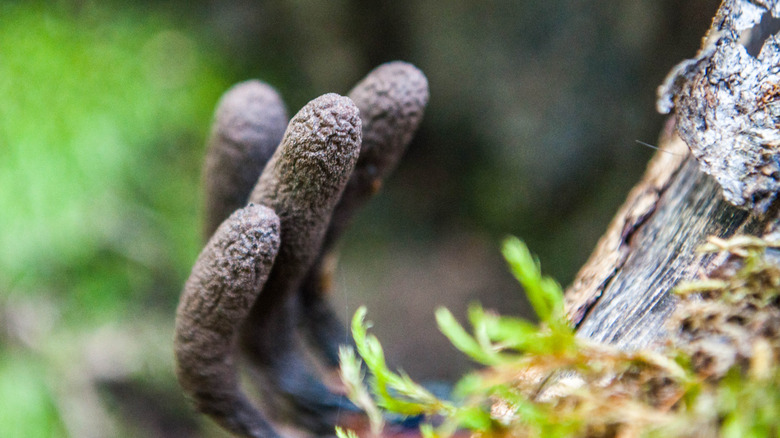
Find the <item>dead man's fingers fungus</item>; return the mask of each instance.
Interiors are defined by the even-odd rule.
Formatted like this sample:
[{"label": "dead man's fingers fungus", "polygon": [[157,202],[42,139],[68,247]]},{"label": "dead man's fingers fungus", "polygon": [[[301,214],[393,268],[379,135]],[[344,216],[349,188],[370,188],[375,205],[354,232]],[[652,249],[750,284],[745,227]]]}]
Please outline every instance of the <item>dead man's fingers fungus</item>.
[{"label": "dead man's fingers fungus", "polygon": [[278,417],[294,417],[294,421],[316,431],[332,430],[333,415],[346,402],[345,398],[332,394],[311,369],[296,337],[297,315],[291,300],[317,256],[334,208],[340,197],[357,161],[361,139],[361,121],[358,109],[350,99],[336,94],[326,94],[310,102],[292,118],[282,141],[261,175],[250,197],[251,202],[268,206],[279,215],[281,226],[281,244],[276,261],[264,288],[242,328],[241,343],[247,357],[263,376],[259,389],[267,399],[273,400],[267,406]]},{"label": "dead man's fingers fungus", "polygon": [[[197,408],[237,435],[252,437],[278,437],[274,424],[284,423],[318,435],[332,435],[339,414],[355,408],[344,396],[323,384],[322,368],[314,367],[300,339],[319,357],[329,377],[338,364],[337,347],[347,339],[345,328],[327,304],[326,259],[353,215],[378,189],[398,162],[419,125],[429,97],[426,77],[411,64],[392,61],[373,70],[345,97],[328,93],[308,103],[287,123],[286,110],[276,91],[255,80],[236,85],[223,96],[217,109],[204,169],[206,196],[205,235],[213,234],[198,260],[184,289],[177,314],[175,345],[178,380]],[[259,408],[255,408],[240,389],[236,370],[238,357],[260,395]]]},{"label": "dead man's fingers fungus", "polygon": [[334,208],[340,197],[357,161],[361,142],[361,121],[358,109],[350,99],[336,94],[326,94],[310,102],[296,114],[290,122],[282,141],[261,175],[250,197],[250,202],[267,206],[273,209],[280,218],[282,242],[276,264],[266,286],[266,291],[253,309],[261,313],[263,304],[288,296],[299,284],[318,254]]},{"label": "dead man's fingers fungus", "polygon": [[429,97],[428,83],[424,74],[411,64],[399,60],[381,65],[373,70],[350,91],[348,95],[359,109],[363,127],[363,138],[358,162],[341,199],[334,212],[333,220],[328,233],[331,241],[338,238],[342,230],[357,209],[379,190],[384,180],[395,169],[421,122]]},{"label": "dead man's fingers fungus", "polygon": [[358,161],[352,174],[336,207],[317,261],[308,274],[301,288],[300,298],[302,331],[315,351],[319,353],[328,366],[338,367],[338,346],[348,339],[345,326],[340,322],[326,301],[330,273],[326,261],[327,252],[331,252],[352,217],[378,190],[383,182],[396,167],[421,122],[429,96],[428,83],[424,74],[412,64],[400,61],[384,63],[373,70],[352,89],[348,95],[359,109],[362,123],[362,142]]},{"label": "dead man's fingers fungus", "polygon": [[288,122],[287,110],[279,94],[270,86],[257,80],[250,80],[232,86],[221,98],[216,109],[203,171],[205,194],[205,214],[204,235],[207,240],[220,223],[228,217],[233,211],[246,205],[250,194],[259,176],[281,140]]},{"label": "dead man's fingers fungus", "polygon": [[266,419],[249,401],[239,388],[234,351],[240,323],[244,320],[259,293],[271,270],[280,245],[280,224],[278,218],[271,209],[258,205],[250,205],[235,212],[220,225],[199,256],[185,285],[177,311],[175,329],[175,345],[176,369],[179,382],[198,410],[210,416],[231,432],[247,437],[273,437],[277,435]]}]

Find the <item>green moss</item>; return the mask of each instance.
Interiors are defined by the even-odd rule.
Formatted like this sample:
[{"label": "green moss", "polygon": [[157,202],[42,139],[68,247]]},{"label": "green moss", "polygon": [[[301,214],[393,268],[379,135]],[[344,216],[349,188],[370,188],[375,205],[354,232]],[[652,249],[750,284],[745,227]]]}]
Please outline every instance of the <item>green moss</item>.
[{"label": "green moss", "polygon": [[[519,319],[496,315],[475,304],[469,309],[470,332],[463,328],[448,311],[441,309],[436,314],[440,329],[459,350],[486,367],[462,378],[456,385],[454,400],[440,400],[401,372],[396,373],[387,368],[379,341],[367,332],[364,307],[356,312],[352,328],[358,351],[369,373],[369,387],[374,399],[368,397],[369,390],[362,386],[361,362],[348,349],[343,352],[343,379],[351,389],[352,400],[368,411],[375,431],[381,430],[384,421],[377,414],[380,410],[403,415],[425,414],[428,420],[420,429],[424,437],[447,436],[462,428],[482,436],[538,437],[603,436],[776,436],[780,431],[780,372],[775,362],[780,352],[776,339],[764,339],[755,333],[746,368],[735,362],[720,379],[698,368],[694,357],[681,345],[661,353],[648,351],[622,352],[613,347],[578,338],[566,322],[563,309],[563,294],[557,283],[541,275],[538,263],[518,239],[507,239],[503,252],[513,272],[523,286],[540,320],[539,325]],[[706,280],[698,285],[683,286],[681,290],[701,292],[714,285],[720,293],[717,299],[731,303],[754,300],[768,306],[778,306],[776,290],[780,277],[776,264],[764,258],[764,248],[775,245],[756,239],[743,238],[728,242],[728,250],[741,256],[741,268],[732,271],[728,278]]]}]

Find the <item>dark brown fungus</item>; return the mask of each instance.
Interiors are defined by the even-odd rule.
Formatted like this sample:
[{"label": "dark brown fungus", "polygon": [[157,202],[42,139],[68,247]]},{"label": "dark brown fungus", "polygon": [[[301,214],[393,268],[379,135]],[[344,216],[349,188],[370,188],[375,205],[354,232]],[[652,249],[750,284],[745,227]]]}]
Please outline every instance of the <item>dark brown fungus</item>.
[{"label": "dark brown fungus", "polygon": [[327,246],[331,246],[340,235],[357,209],[379,190],[385,178],[394,170],[420,124],[429,98],[428,83],[424,74],[413,65],[399,61],[385,63],[373,70],[349,92],[348,96],[358,107],[363,125],[361,150],[355,169],[334,212],[332,221],[326,239]]},{"label": "dark brown fungus", "polygon": [[274,437],[278,436],[266,419],[250,402],[239,388],[234,351],[240,323],[244,320],[271,271],[280,243],[280,221],[271,209],[258,205],[250,205],[235,212],[220,225],[199,256],[185,285],[177,311],[175,333],[175,355],[179,382],[198,410],[210,416],[229,431],[246,437]]},{"label": "dark brown fungus", "polygon": [[[176,353],[180,382],[197,407],[236,435],[278,437],[270,422],[288,424],[318,435],[332,435],[338,414],[354,408],[343,395],[326,387],[299,338],[307,340],[310,348],[322,358],[327,372],[337,366],[337,346],[348,339],[345,328],[327,305],[326,259],[352,216],[378,189],[396,165],[419,124],[428,100],[427,79],[417,68],[402,62],[392,62],[376,68],[350,92],[349,98],[329,93],[312,101],[293,117],[283,134],[286,118],[283,103],[271,88],[256,81],[239,84],[225,94],[217,111],[204,172],[206,187],[206,235],[218,229],[202,253],[185,288],[177,314]],[[260,397],[258,411],[240,391],[235,366],[237,350]],[[268,219],[269,231],[250,225],[255,217]],[[240,210],[217,228],[218,223],[249,200],[253,204]]]},{"label": "dark brown fungus", "polygon": [[284,104],[277,92],[270,86],[257,80],[250,80],[236,85],[229,89],[219,101],[215,115],[204,167],[205,205],[204,235],[207,240],[221,222],[237,209],[246,206],[250,194],[260,174],[281,140],[288,122],[287,112]]},{"label": "dark brown fungus", "polygon": [[269,206],[279,215],[281,226],[281,244],[275,265],[242,330],[242,345],[248,358],[258,371],[259,385],[267,409],[276,419],[289,420],[316,433],[331,433],[336,414],[346,399],[331,393],[309,367],[295,334],[297,322],[291,299],[318,255],[332,213],[357,162],[361,139],[361,121],[358,109],[350,99],[334,94],[326,94],[310,102],[292,118],[281,143],[260,177],[250,197],[250,202]]},{"label": "dark brown fungus", "polygon": [[332,251],[338,239],[356,211],[377,192],[384,180],[395,168],[421,122],[429,96],[427,78],[418,68],[406,62],[394,61],[379,66],[372,71],[352,89],[348,95],[359,109],[362,122],[362,144],[358,161],[340,200],[334,211],[319,257],[309,273],[302,287],[300,296],[302,331],[315,351],[320,353],[328,366],[338,367],[338,346],[347,339],[345,327],[334,314],[325,300],[327,294],[329,273],[325,262],[327,254]]}]

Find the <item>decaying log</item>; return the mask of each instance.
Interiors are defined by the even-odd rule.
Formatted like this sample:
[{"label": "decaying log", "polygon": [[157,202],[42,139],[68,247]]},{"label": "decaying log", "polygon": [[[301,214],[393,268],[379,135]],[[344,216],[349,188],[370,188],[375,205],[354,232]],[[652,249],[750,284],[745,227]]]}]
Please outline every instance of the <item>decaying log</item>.
[{"label": "decaying log", "polygon": [[709,236],[728,237],[736,234],[765,235],[776,230],[780,213],[776,196],[780,186],[780,153],[780,112],[776,103],[780,95],[780,39],[772,33],[778,30],[776,21],[780,16],[780,1],[725,0],[722,4],[702,49],[695,59],[685,61],[675,68],[659,91],[659,111],[675,113],[661,139],[659,151],[649,165],[644,177],[631,192],[588,261],[580,271],[566,293],[567,312],[580,335],[631,349],[649,346],[665,338],[664,323],[673,310],[676,298],[669,293],[679,281],[692,279],[715,268],[722,261],[695,251]]}]

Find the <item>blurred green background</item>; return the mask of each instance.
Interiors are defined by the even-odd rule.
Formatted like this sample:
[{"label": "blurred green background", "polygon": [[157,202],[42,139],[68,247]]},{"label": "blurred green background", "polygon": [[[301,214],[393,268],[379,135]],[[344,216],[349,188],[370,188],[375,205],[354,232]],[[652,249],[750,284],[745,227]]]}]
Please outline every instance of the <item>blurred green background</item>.
[{"label": "blurred green background", "polygon": [[175,384],[171,346],[173,318],[179,291],[200,248],[201,164],[213,108],[222,91],[237,81],[258,77],[278,87],[292,113],[318,94],[347,91],[372,67],[397,58],[417,64],[430,79],[431,99],[423,125],[396,174],[356,221],[344,240],[334,302],[344,319],[364,302],[393,361],[418,379],[452,379],[469,366],[436,332],[432,310],[443,303],[459,316],[473,299],[504,313],[524,314],[526,305],[498,255],[499,240],[508,233],[522,237],[540,257],[544,271],[566,284],[571,280],[653,153],[634,141],[654,143],[665,119],[654,113],[654,89],[674,64],[695,52],[719,2],[714,0],[496,1],[436,0],[140,1],[131,6],[115,1],[5,1],[0,4],[0,387],[0,437],[221,436],[221,431],[191,412]]}]

